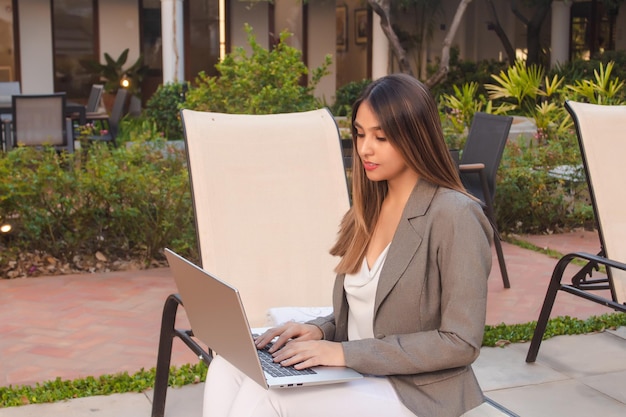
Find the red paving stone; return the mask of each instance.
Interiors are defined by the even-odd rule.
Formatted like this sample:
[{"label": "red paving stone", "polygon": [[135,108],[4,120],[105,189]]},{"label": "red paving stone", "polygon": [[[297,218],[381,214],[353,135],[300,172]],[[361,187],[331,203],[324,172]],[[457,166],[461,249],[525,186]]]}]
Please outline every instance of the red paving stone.
[{"label": "red paving stone", "polygon": [[[32,385],[57,378],[68,379],[121,372],[133,373],[142,368],[149,369],[155,366],[162,307],[167,296],[176,290],[168,267],[151,270],[0,280],[0,386]],[[550,276],[556,260],[547,256],[504,243],[504,250],[511,283],[511,289],[504,289],[494,250],[493,267],[489,282],[487,324],[512,324],[529,322],[537,319]],[[596,233],[591,232],[578,232],[559,235],[521,237],[538,246],[550,248],[562,253],[583,250],[595,253],[599,246]],[[567,315],[580,318],[612,312],[607,308],[567,294],[558,294],[552,317]],[[175,340],[172,364],[178,366],[199,361],[180,340]],[[182,310],[177,320],[183,327],[188,323]]]}]

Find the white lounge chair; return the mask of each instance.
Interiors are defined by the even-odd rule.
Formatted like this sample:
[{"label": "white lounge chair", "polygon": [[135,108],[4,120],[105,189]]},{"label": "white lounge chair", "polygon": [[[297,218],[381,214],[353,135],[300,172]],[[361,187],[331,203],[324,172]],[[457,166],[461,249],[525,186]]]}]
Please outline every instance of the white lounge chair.
[{"label": "white lounge chair", "polygon": [[[626,263],[626,199],[622,191],[626,170],[624,159],[626,152],[626,106],[608,106],[568,101],[565,105],[575,123],[581,154],[598,229],[601,245],[597,255],[580,252],[570,253],[559,260],[554,270],[525,362],[535,362],[558,291],[563,291],[606,306],[620,312],[626,312]],[[567,266],[575,260],[582,260],[587,263],[573,274],[570,284],[563,281]],[[602,265],[606,267],[607,275],[593,278],[591,273]],[[598,292],[603,290],[609,290],[610,298]]]},{"label": "white lounge chair", "polygon": [[[338,260],[327,253],[335,240],[341,219],[349,207],[349,196],[339,133],[333,117],[327,109],[299,113],[266,115],[235,115],[181,110],[192,192],[201,267],[239,288],[250,324],[254,327],[270,325],[290,319],[304,321],[331,311],[330,306],[335,275],[333,270]],[[205,362],[210,363],[213,354],[194,339],[192,330],[175,328],[177,309],[184,303],[176,293],[166,299],[162,320],[152,410],[152,417],[164,417],[173,338],[177,337]],[[471,416],[515,416],[487,398],[485,404]]]}]

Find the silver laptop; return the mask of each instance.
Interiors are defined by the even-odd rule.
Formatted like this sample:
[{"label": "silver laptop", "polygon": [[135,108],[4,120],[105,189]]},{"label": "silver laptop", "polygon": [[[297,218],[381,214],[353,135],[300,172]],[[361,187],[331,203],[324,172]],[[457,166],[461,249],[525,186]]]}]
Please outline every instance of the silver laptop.
[{"label": "silver laptop", "polygon": [[277,372],[270,370],[264,370],[262,363],[263,353],[256,348],[251,331],[238,290],[217,278],[170,250],[165,248],[165,253],[192,329],[196,337],[253,380],[265,388],[282,388],[343,382],[364,377],[359,373],[347,367],[334,367],[324,366],[311,368],[304,372],[300,372],[291,367],[282,367],[273,363],[284,373],[296,373],[293,375],[271,376]]}]

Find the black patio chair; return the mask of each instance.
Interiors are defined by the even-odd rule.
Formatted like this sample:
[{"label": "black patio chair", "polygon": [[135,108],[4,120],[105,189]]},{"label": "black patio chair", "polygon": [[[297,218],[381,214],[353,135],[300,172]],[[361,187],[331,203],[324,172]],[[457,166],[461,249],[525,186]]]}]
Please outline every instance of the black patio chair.
[{"label": "black patio chair", "polygon": [[98,113],[100,108],[102,105],[102,98],[104,90],[104,84],[93,84],[91,87],[90,92],[86,106],[86,111],[89,115],[89,113]]},{"label": "black patio chair", "polygon": [[106,113],[87,113],[87,123],[92,123],[96,131],[95,134],[89,136],[87,139],[92,142],[99,141],[111,142],[115,146],[120,121],[126,112],[126,108],[128,93],[126,89],[121,88],[117,91],[110,115]]},{"label": "black patio chair", "polygon": [[494,241],[503,283],[505,288],[510,288],[510,284],[500,238],[496,223],[494,207],[494,202],[496,187],[496,177],[513,118],[509,116],[503,116],[477,112],[473,118],[465,146],[461,155],[459,170],[462,182],[468,191],[484,203],[484,210],[494,229]]},{"label": "black patio chair", "polygon": [[[558,291],[563,291],[602,305],[619,312],[626,312],[626,250],[626,214],[623,209],[626,201],[622,192],[623,180],[626,175],[626,167],[623,160],[626,149],[624,134],[626,127],[626,106],[609,106],[567,101],[565,107],[574,120],[588,187],[597,225],[600,241],[599,253],[595,255],[582,252],[568,253],[558,261],[554,268],[525,362],[535,362]],[[576,268],[570,283],[564,282],[564,275],[567,267],[576,261],[584,261],[584,266]],[[601,265],[605,268],[607,274],[592,278],[593,271],[599,272]]]}]

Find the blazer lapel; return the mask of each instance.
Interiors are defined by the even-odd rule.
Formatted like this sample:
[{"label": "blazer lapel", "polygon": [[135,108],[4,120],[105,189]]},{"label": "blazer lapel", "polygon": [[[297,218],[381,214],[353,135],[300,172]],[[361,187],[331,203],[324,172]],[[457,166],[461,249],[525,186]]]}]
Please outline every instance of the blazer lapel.
[{"label": "blazer lapel", "polygon": [[411,194],[403,212],[402,217],[395,233],[384,264],[381,273],[377,289],[374,310],[375,317],[379,307],[400,278],[417,251],[422,241],[422,232],[416,224],[414,219],[425,215],[433,199],[438,187],[430,182],[420,179]]}]

